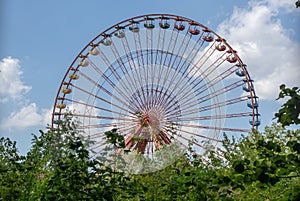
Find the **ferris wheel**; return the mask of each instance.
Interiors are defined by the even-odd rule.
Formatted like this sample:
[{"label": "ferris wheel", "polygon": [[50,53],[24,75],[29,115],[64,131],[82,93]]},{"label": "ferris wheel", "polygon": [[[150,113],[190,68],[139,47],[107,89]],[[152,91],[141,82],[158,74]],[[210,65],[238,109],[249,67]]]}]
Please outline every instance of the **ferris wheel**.
[{"label": "ferris wheel", "polygon": [[[258,98],[255,93],[253,82],[247,70],[247,65],[243,63],[235,50],[219,35],[207,27],[193,20],[179,16],[167,14],[150,14],[131,18],[118,23],[105,30],[88,43],[76,57],[68,69],[60,85],[56,98],[52,118],[52,129],[59,128],[59,123],[70,110],[80,123],[78,129],[82,131],[85,138],[94,142],[89,147],[92,157],[96,157],[102,154],[108,145],[105,139],[105,133],[113,129],[120,135],[124,136],[125,144],[124,150],[137,153],[152,160],[161,149],[175,144],[177,149],[172,148],[172,155],[179,150],[189,149],[200,155],[204,153],[206,143],[215,146],[222,140],[222,133],[233,133],[238,134],[256,129],[260,124],[260,115],[258,111]],[[117,149],[109,153],[120,154],[123,150]]]}]

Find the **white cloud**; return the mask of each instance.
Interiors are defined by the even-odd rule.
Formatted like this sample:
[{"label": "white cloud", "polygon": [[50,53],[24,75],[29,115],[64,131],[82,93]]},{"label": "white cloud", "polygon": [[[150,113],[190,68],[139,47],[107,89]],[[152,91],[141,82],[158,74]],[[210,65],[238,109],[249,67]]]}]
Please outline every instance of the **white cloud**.
[{"label": "white cloud", "polygon": [[249,2],[249,9],[235,8],[230,18],[219,25],[217,32],[228,41],[231,46],[238,51],[239,55],[248,66],[249,73],[255,81],[255,88],[258,96],[262,99],[268,99],[273,100],[277,98],[279,91],[279,86],[283,83],[290,87],[300,85],[300,73],[299,69],[300,59],[299,55],[300,51],[300,44],[293,41],[289,38],[290,31],[284,28],[278,16],[280,9],[284,9],[287,12],[291,12],[293,5],[290,0],[269,0],[257,1],[253,0]]},{"label": "white cloud", "polygon": [[254,7],[258,5],[268,5],[272,11],[278,11],[280,9],[285,9],[285,11],[290,12],[295,11],[295,6],[294,1],[288,0],[253,0],[249,2],[249,5],[252,7]]},{"label": "white cloud", "polygon": [[30,91],[31,87],[24,84],[21,79],[23,73],[20,66],[19,61],[19,60],[15,58],[8,57],[3,59],[0,62],[0,103],[7,102],[10,98],[14,99],[22,97],[22,95]]},{"label": "white cloud", "polygon": [[[24,98],[24,94],[28,93],[32,87],[25,84],[22,80],[22,76],[23,72],[21,69],[20,62],[17,58],[7,57],[0,60],[0,103],[5,104],[12,100],[23,100],[14,105],[14,103],[18,102],[13,101],[12,113],[6,118],[2,117],[0,127],[2,129],[10,129],[14,128],[19,129],[27,128],[33,126],[45,126],[50,123],[52,110],[50,109],[39,109],[36,103],[30,103],[30,100]],[[20,108],[21,104],[23,106]]]},{"label": "white cloud", "polygon": [[52,120],[52,114],[53,108],[49,109],[42,109],[40,114],[42,118],[41,125],[44,126],[50,125]]},{"label": "white cloud", "polygon": [[32,103],[20,109],[20,111],[11,113],[11,115],[7,118],[3,120],[0,126],[4,129],[9,129],[14,128],[21,129],[29,127],[42,125],[45,126],[49,123],[50,123],[51,114],[52,110],[50,109],[42,109],[40,112],[36,103]]}]

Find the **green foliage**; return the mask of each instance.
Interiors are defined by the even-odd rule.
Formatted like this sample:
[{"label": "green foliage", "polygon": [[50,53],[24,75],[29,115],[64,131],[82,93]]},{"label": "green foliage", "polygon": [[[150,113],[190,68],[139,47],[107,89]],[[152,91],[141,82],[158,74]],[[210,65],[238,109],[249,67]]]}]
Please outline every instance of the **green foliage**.
[{"label": "green foliage", "polygon": [[275,113],[275,118],[277,118],[277,121],[281,123],[284,126],[288,126],[292,124],[300,124],[300,116],[299,118],[300,110],[300,93],[299,95],[300,89],[296,87],[291,88],[293,89],[287,88],[284,84],[280,86],[280,91],[278,99],[282,99],[288,97],[289,97],[289,101],[288,99],[282,106],[278,113]]},{"label": "green foliage", "polygon": [[[229,168],[226,172],[232,179],[230,184],[233,189],[240,189],[240,195],[243,195],[243,192],[249,193],[248,189],[256,190],[263,196],[271,200],[275,200],[276,197],[271,196],[281,196],[280,188],[279,190],[276,186],[280,186],[284,183],[290,183],[286,180],[293,180],[295,185],[294,189],[299,189],[300,181],[300,155],[298,151],[297,146],[300,141],[299,130],[293,131],[286,130],[280,125],[273,124],[271,127],[266,127],[263,134],[256,132],[246,137],[242,138],[240,142],[236,143],[230,143],[224,144],[225,150],[221,151],[224,155],[229,167]],[[292,189],[292,187],[288,187],[290,196],[293,197],[298,191]],[[264,191],[259,189],[273,190],[274,194],[263,194]],[[277,189],[277,194],[275,193],[274,189]],[[233,178],[239,178],[236,180]]]},{"label": "green foliage", "polygon": [[0,140],[0,194],[0,198],[2,198],[2,200],[14,200],[22,194],[22,190],[25,190],[19,187],[21,187],[23,183],[23,175],[21,174],[25,167],[23,163],[24,163],[23,159],[25,158],[21,156],[20,157],[16,148],[16,142],[12,142],[10,139],[6,138],[6,139],[2,137]]},{"label": "green foliage", "polygon": [[[173,164],[162,170],[150,174],[132,175],[131,180],[138,184],[142,191],[139,198],[133,196],[128,192],[121,192],[126,193],[128,200],[232,200],[295,200],[300,191],[300,155],[298,151],[298,144],[300,131],[291,131],[287,130],[280,125],[273,124],[272,126],[266,127],[263,133],[256,132],[248,136],[242,137],[238,142],[234,139],[231,140],[225,135],[222,149],[212,150],[207,154],[207,160],[210,163],[204,162],[198,155],[183,157]],[[216,155],[216,152],[224,157],[221,158]]]},{"label": "green foliage", "polygon": [[[152,162],[153,167],[158,165],[164,158],[172,158],[169,153],[175,153],[183,156],[164,169],[146,174],[140,174],[132,175],[120,172],[105,165],[100,161],[92,157],[87,147],[93,142],[84,141],[81,135],[76,129],[77,123],[72,120],[72,116],[68,116],[59,123],[59,129],[45,131],[40,131],[39,137],[33,136],[31,149],[26,156],[20,156],[16,147],[16,143],[4,138],[0,138],[0,200],[108,200],[159,200],[163,201],[186,200],[280,200],[300,200],[300,130],[288,130],[280,124],[273,124],[265,128],[264,132],[254,132],[239,139],[230,139],[224,134],[222,146],[217,149],[209,149],[202,157],[195,154],[182,154],[176,145],[162,148],[161,152],[155,157],[157,161]],[[294,112],[299,108],[297,104],[298,88],[288,89],[282,86],[280,98],[287,96],[291,97],[283,107],[279,121],[285,125],[296,123]],[[118,134],[118,130],[114,129],[105,133],[107,141],[117,149],[121,149],[125,147],[124,137]],[[135,153],[135,159],[142,157],[139,153]],[[286,114],[288,118],[283,118]]]},{"label": "green foliage", "polygon": [[115,128],[110,131],[105,132],[105,137],[106,135],[107,141],[111,144],[112,144],[117,148],[125,148],[125,145],[124,136],[118,134],[117,129]]},{"label": "green foliage", "polygon": [[72,118],[66,116],[66,119],[60,122],[60,128],[55,131],[41,132],[40,137],[34,136],[31,149],[26,156],[19,156],[15,142],[12,142],[8,139],[0,138],[0,200],[80,200],[114,200],[118,193],[122,189],[128,189],[129,178],[122,173],[117,173],[96,160],[89,157],[89,152],[86,147],[86,143],[76,129],[76,123],[72,122]]}]

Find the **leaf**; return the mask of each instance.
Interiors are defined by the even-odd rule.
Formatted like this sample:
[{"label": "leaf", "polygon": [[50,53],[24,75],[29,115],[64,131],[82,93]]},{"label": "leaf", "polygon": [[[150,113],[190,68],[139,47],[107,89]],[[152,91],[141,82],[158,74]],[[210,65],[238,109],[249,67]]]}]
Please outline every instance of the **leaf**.
[{"label": "leaf", "polygon": [[280,90],[284,90],[286,86],[284,85],[286,84],[282,84],[281,86],[280,84]]},{"label": "leaf", "polygon": [[239,173],[240,173],[244,172],[245,168],[243,164],[242,165],[242,161],[235,161],[233,165],[235,171]]},{"label": "leaf", "polygon": [[294,151],[296,151],[299,155],[300,153],[300,143],[296,142],[297,143],[294,143],[293,147],[292,147]]}]

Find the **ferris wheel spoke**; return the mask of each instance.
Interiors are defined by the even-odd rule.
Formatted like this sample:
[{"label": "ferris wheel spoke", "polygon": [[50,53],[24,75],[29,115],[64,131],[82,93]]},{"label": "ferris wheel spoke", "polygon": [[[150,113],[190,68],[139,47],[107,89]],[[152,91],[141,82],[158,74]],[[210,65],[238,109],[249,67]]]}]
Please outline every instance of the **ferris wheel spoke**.
[{"label": "ferris wheel spoke", "polygon": [[[164,127],[166,128],[163,128],[165,135],[166,133],[169,139],[174,139],[177,137],[175,136],[185,135],[186,134],[190,136],[196,136],[204,139],[211,140],[216,142],[220,142],[222,141],[216,138],[211,137],[197,133],[198,132],[193,132],[188,130],[186,130],[190,128],[187,127],[177,127],[170,130],[170,128],[168,127]],[[183,128],[187,128],[185,129]],[[189,140],[191,140],[190,138]],[[179,134],[180,133],[182,134]]]},{"label": "ferris wheel spoke", "polygon": [[[184,108],[181,108],[181,111],[184,111],[179,115],[184,116],[190,115],[192,114],[196,114],[199,112],[203,112],[212,110],[218,108],[226,107],[230,105],[245,101],[247,101],[249,98],[246,96],[242,96],[240,97],[226,100],[226,101],[215,103],[208,105],[200,107],[196,110],[194,109],[190,109],[190,106],[194,106],[195,105],[191,105]],[[174,113],[171,109],[170,112],[166,112],[166,117],[172,116],[173,115],[178,113]]]},{"label": "ferris wheel spoke", "polygon": [[[200,74],[202,75],[196,76],[194,75],[190,77],[192,78],[195,76],[195,79],[191,82],[194,83],[193,89],[195,87],[196,87],[205,80],[209,80],[205,83],[209,83],[215,81],[217,78],[218,80],[219,81],[223,80],[226,78],[234,72],[233,69],[236,70],[236,66],[233,66],[227,69],[223,72],[217,73],[219,72],[215,72],[226,59],[227,58],[223,58],[224,54],[219,57]],[[210,77],[213,73],[216,75],[213,79],[209,79]],[[202,68],[200,67],[196,67],[200,69]],[[200,77],[201,78],[197,80],[198,77]],[[211,70],[208,72],[206,71]],[[194,71],[195,73],[197,72],[195,71]],[[203,84],[202,87],[204,87]]]},{"label": "ferris wheel spoke", "polygon": [[158,31],[158,36],[156,45],[156,49],[157,53],[156,51],[155,62],[154,62],[155,64],[159,63],[158,61],[160,60],[159,55],[159,51],[163,50],[163,48],[161,48],[161,45],[163,45],[162,33],[163,31],[161,27],[160,27]]},{"label": "ferris wheel spoke", "polygon": [[[139,72],[138,66],[135,61],[134,58],[133,53],[134,51],[130,49],[130,46],[126,36],[122,39],[123,48],[126,54],[127,60],[133,75],[132,77],[134,81],[134,83],[137,83],[137,85],[132,85],[135,86],[135,90],[138,90],[140,86],[141,88],[142,86],[142,91],[143,89],[142,78]],[[145,96],[143,92],[142,96],[138,96],[139,102],[141,103],[145,102]],[[136,33],[132,33],[133,35]]]},{"label": "ferris wheel spoke", "polygon": [[[105,88],[93,80],[83,73],[81,72],[79,72],[80,75],[85,78],[91,83],[99,89],[106,93],[110,98],[113,98],[118,102],[123,105],[126,105],[126,102],[125,102],[115,95],[113,94]],[[80,90],[81,91],[86,93],[93,97],[93,96],[97,97],[99,96],[96,96],[90,92],[87,91],[76,86],[71,83],[70,85]],[[105,102],[110,104],[111,100],[109,99],[99,98],[99,100],[101,100]],[[132,109],[133,109],[132,106],[135,106],[135,108],[139,107],[137,105],[133,105],[129,107]],[[122,97],[126,100],[128,98],[124,97]],[[114,106],[116,106],[115,104]]]},{"label": "ferris wheel spoke", "polygon": [[[203,72],[202,75],[198,81],[193,85],[193,89],[197,90],[197,91],[203,88],[207,88],[206,85],[207,85],[210,87],[222,82],[224,80],[231,75],[236,71],[236,66],[233,66],[229,68],[224,71],[219,73],[215,73],[215,77],[210,77],[210,76],[213,72],[214,71],[225,61],[223,59],[219,64],[214,67],[211,72],[207,73]],[[199,84],[205,80],[208,80],[203,84],[201,85]],[[213,66],[213,65],[214,64],[210,65]],[[208,67],[207,69],[209,69]],[[201,92],[203,92],[202,90]]]},{"label": "ferris wheel spoke", "polygon": [[91,158],[93,158],[97,156],[99,157],[103,156],[101,157],[106,157],[106,152],[111,151],[114,149],[110,147],[109,148],[106,142],[106,144],[102,144],[92,145],[89,149],[91,153]]},{"label": "ferris wheel spoke", "polygon": [[108,128],[112,128],[116,125],[113,123],[100,123],[96,124],[84,125],[80,125],[79,124],[78,129],[82,130],[89,129],[97,129]]},{"label": "ferris wheel spoke", "polygon": [[197,105],[190,105],[186,107],[182,107],[181,110],[186,112],[188,114],[192,114],[194,113],[208,111],[216,108],[220,108],[225,107],[229,105],[234,104],[245,101],[248,99],[247,96],[243,96],[236,98],[232,99],[224,100],[226,101],[215,103],[211,103],[213,104],[203,106],[198,108],[196,112],[194,109],[191,109],[189,108]]},{"label": "ferris wheel spoke", "polygon": [[93,140],[94,139],[101,138],[105,138],[105,132],[104,131],[102,132],[98,132],[91,134],[89,134],[87,135],[88,139]]},{"label": "ferris wheel spoke", "polygon": [[[214,46],[215,45],[210,45],[202,54],[200,58],[196,61],[194,62],[195,64],[193,65],[198,66],[199,66],[199,68],[203,67],[206,62],[210,59],[213,54],[213,52],[214,54],[216,50]],[[212,43],[215,44],[215,43],[216,42]]]},{"label": "ferris wheel spoke", "polygon": [[[144,78],[144,83],[142,87],[142,91],[143,89],[145,94],[144,97],[144,106],[146,110],[148,110],[150,109],[150,105],[149,101],[150,97],[149,90],[150,78],[148,78],[154,75],[150,73],[149,72],[149,65],[148,67],[149,61],[148,62],[149,57],[148,52],[149,54],[149,49],[143,50],[143,49],[140,37],[141,37],[139,32],[138,38],[139,36],[139,47],[142,64],[142,68],[140,72],[140,73],[143,72],[143,76],[140,76]],[[146,39],[146,48],[149,44],[149,40],[152,40],[152,35],[153,35],[152,31],[149,32],[151,32],[150,35],[151,37]],[[152,47],[152,41],[150,43],[150,47]],[[148,33],[148,28],[146,32]]]},{"label": "ferris wheel spoke", "polygon": [[[184,67],[185,63],[189,60],[191,61],[196,57],[198,50],[199,52],[202,47],[203,43],[198,47],[196,47],[196,44],[199,43],[201,36],[195,44],[191,51],[188,55],[188,58],[191,55],[193,55],[191,59],[187,58],[185,58],[185,61],[181,66],[179,70],[180,72],[183,68],[184,70],[182,74],[183,75],[184,75],[188,68],[189,68],[190,64],[189,62],[187,66],[188,67]],[[184,76],[178,77],[179,74],[178,73],[176,74],[174,73],[169,82],[169,85],[165,88],[171,88],[172,83],[174,83],[176,79],[176,84],[173,88],[173,90],[176,89],[181,82]],[[176,66],[178,67],[180,65]],[[165,76],[168,77],[168,76],[169,75]],[[170,92],[173,93],[173,91]],[[173,55],[172,53],[171,56]],[[192,53],[193,52],[195,53]]]},{"label": "ferris wheel spoke", "polygon": [[244,129],[234,128],[222,127],[206,126],[202,125],[198,125],[186,124],[178,123],[178,126],[183,126],[193,128],[203,129],[216,130],[224,131],[239,132],[249,132],[249,129]]},{"label": "ferris wheel spoke", "polygon": [[227,92],[235,89],[236,88],[241,87],[244,83],[241,81],[239,80],[235,82],[221,88],[217,90],[213,90],[213,91],[207,94],[205,94],[202,96],[199,95],[203,93],[203,92],[207,90],[208,89],[205,89],[201,91],[196,91],[194,96],[198,98],[196,100],[200,102],[196,102],[198,103],[193,102],[192,98],[186,98],[186,100],[182,101],[182,105],[184,106],[188,105],[189,106],[195,106],[195,105],[203,103],[213,98],[215,98]]},{"label": "ferris wheel spoke", "polygon": [[[189,146],[185,145],[185,144],[178,140],[174,140],[184,148],[187,150],[189,150]],[[207,164],[210,162],[202,156],[200,155],[201,160],[205,162]],[[199,157],[199,154],[198,155]]]},{"label": "ferris wheel spoke", "polygon": [[[184,72],[183,73],[184,76],[188,69],[190,69],[190,72],[187,73],[190,74],[191,72],[192,71],[199,70],[194,68],[198,65],[197,61],[195,65],[193,65],[191,64],[195,62],[192,61],[196,60],[196,58],[201,50],[203,45],[204,45],[204,40],[202,40],[203,34],[203,32],[196,42],[187,55],[186,59],[185,57],[185,62],[188,62],[188,67],[192,65],[192,67],[193,68],[186,68]],[[209,49],[210,49],[214,46],[215,42],[214,42],[210,45]],[[199,68],[203,67],[201,66],[197,67]],[[211,54],[214,52],[213,50]],[[204,55],[206,54],[205,52]],[[192,75],[191,77],[193,77]]]},{"label": "ferris wheel spoke", "polygon": [[138,58],[138,65],[142,67],[144,70],[145,64],[143,53],[143,48],[142,46],[140,33],[139,31],[136,35],[133,35],[138,37],[134,37],[135,43],[135,47],[137,54],[138,55],[140,55],[137,57],[141,59],[139,60]]},{"label": "ferris wheel spoke", "polygon": [[[191,36],[189,37],[185,37],[189,35],[187,34],[186,34],[181,45],[180,46],[178,50],[178,53],[183,49],[182,55],[186,53],[184,52],[187,50],[189,43],[191,39]],[[158,81],[157,88],[160,85],[164,87],[165,83],[166,79],[167,81],[167,75],[166,77],[164,73],[164,75],[165,79],[163,80],[161,78],[162,74],[162,70],[165,68],[160,68],[158,75]],[[157,98],[158,102],[160,101],[161,97],[162,94],[160,93]],[[179,60],[178,66],[175,67],[175,69],[177,69],[182,59],[181,57]],[[176,56],[175,59],[172,65],[173,66],[175,66],[174,63],[177,58]],[[161,61],[162,59],[160,59],[159,67],[160,66],[162,66]],[[161,58],[162,58],[163,52],[162,50],[161,53]],[[163,45],[164,43],[165,42],[159,42],[158,44],[162,43]],[[188,41],[186,42],[185,43],[186,38],[188,38]],[[161,83],[163,84],[160,84],[161,79],[162,81],[165,81]],[[164,41],[164,36],[162,40],[163,41]],[[157,47],[158,50],[161,48]],[[165,31],[164,32],[165,34]],[[160,34],[159,35],[160,37]],[[158,52],[157,53],[158,55]]]},{"label": "ferris wheel spoke", "polygon": [[[151,96],[150,93],[150,88],[153,88],[153,80],[152,76],[154,72],[151,64],[153,63],[153,56],[152,52],[153,48],[153,30],[151,29],[146,29],[146,36],[145,40],[146,48],[146,69],[147,67],[146,74],[146,80],[148,80],[148,84],[146,86],[147,96],[147,100],[149,101]],[[149,103],[148,102],[147,107],[150,107],[151,103]],[[152,84],[152,86],[148,86],[151,84]],[[149,71],[150,68],[150,73]]]},{"label": "ferris wheel spoke", "polygon": [[[90,140],[90,145],[91,143],[90,148],[94,149],[93,148],[104,146],[108,146],[109,144],[108,145],[104,134],[103,132],[103,134],[98,136],[98,138],[94,137],[95,138],[90,138],[90,136],[89,136],[86,138]],[[93,139],[99,139],[100,138],[102,140],[104,141],[96,141]]]},{"label": "ferris wheel spoke", "polygon": [[[121,95],[124,99],[128,101],[128,97],[125,95],[126,91],[128,95],[129,94],[131,93],[127,91],[129,87],[124,85],[123,82],[118,82],[121,84],[122,88],[123,89],[119,89],[116,85],[113,79],[112,79],[103,72],[90,60],[89,61],[90,63],[94,69],[98,72],[100,76],[112,86],[116,92]],[[121,80],[122,78],[122,76],[118,74],[118,73],[114,67],[114,66],[100,49],[101,48],[97,48],[97,49],[99,52],[99,54],[98,54],[105,63],[116,79],[117,80]],[[125,94],[124,92],[125,89]]]},{"label": "ferris wheel spoke", "polygon": [[214,98],[225,93],[235,89],[236,88],[240,87],[244,84],[240,81],[235,81],[237,82],[232,83],[229,85],[225,86],[222,88],[215,91],[211,92],[211,94],[208,94],[204,96],[198,98],[197,100],[201,101],[198,103],[200,104],[207,101],[211,98]]},{"label": "ferris wheel spoke", "polygon": [[[72,86],[78,90],[84,93],[97,99],[103,101],[103,102],[111,105],[121,110],[122,111],[127,112],[127,109],[124,108],[118,105],[113,103],[109,100],[105,99],[94,94],[75,85],[71,84],[71,86]],[[135,111],[135,108],[132,107],[132,105],[127,105],[129,106],[127,107],[133,111]]]},{"label": "ferris wheel spoke", "polygon": [[[191,96],[193,93],[193,91],[191,90],[184,93],[183,93],[185,89],[187,86],[187,84],[183,85],[182,86],[178,91],[176,95],[173,97],[177,97],[177,94],[181,94],[181,98],[178,98],[178,100],[182,100],[188,97],[192,97]],[[218,79],[218,81],[221,79],[224,79],[232,73],[230,70],[230,73],[224,74],[223,72],[222,76],[224,77],[220,78],[219,74],[218,76],[217,74],[216,77],[208,82],[213,82],[211,81]],[[202,87],[198,88],[196,88],[199,84],[205,79],[205,78],[200,77],[199,82],[195,83],[192,87],[193,90],[195,87],[197,91],[198,90],[201,89],[201,88],[206,85],[202,85]],[[190,81],[192,79],[193,75],[187,80]],[[178,87],[176,86],[175,86],[174,89]],[[180,83],[180,81],[176,82],[179,83]],[[216,68],[219,66],[214,67]],[[190,82],[192,83],[195,81]],[[207,84],[208,85],[210,83],[207,83]],[[186,76],[188,75],[187,73]],[[208,76],[207,74],[206,77]],[[206,90],[208,89],[207,87]]]},{"label": "ferris wheel spoke", "polygon": [[[110,86],[114,87],[114,89],[123,97],[126,101],[128,98],[122,91],[117,88],[112,80],[106,75],[94,64],[90,61],[91,66],[97,71],[102,78],[110,84]],[[102,90],[109,95],[112,96],[111,92],[106,89],[102,86],[96,81],[91,78],[87,75],[80,71],[78,71],[81,76],[82,76],[91,83],[95,86]],[[118,97],[114,96],[112,97],[116,98],[118,101],[122,102]]]},{"label": "ferris wheel spoke", "polygon": [[[127,68],[125,64],[126,61],[123,61],[123,59],[120,54],[117,48],[114,43],[112,43],[111,48],[112,51],[114,55],[116,61],[120,67],[120,68],[122,71],[123,75],[127,75],[129,73],[130,69],[127,69]],[[125,76],[126,81],[129,81],[125,88],[131,89],[130,93],[133,93],[134,89],[135,88],[131,86],[135,86],[137,84],[131,79],[133,78]]]},{"label": "ferris wheel spoke", "polygon": [[194,120],[197,121],[205,120],[218,119],[236,118],[245,117],[250,117],[248,116],[252,113],[248,112],[244,112],[246,113],[235,113],[231,114],[215,115],[203,116],[190,118],[186,117],[187,118],[182,117],[178,119],[182,122],[189,122]]},{"label": "ferris wheel spoke", "polygon": [[[202,144],[196,142],[191,139],[189,139],[181,135],[178,135],[178,137],[190,144],[195,145],[204,150],[210,150],[210,148],[202,145]],[[213,152],[218,155],[219,155],[217,152]],[[186,145],[184,146],[188,147],[188,145]],[[177,143],[179,141],[178,139]]]},{"label": "ferris wheel spoke", "polygon": [[[219,57],[211,64],[200,74],[199,73],[197,70],[201,69],[201,66],[199,67],[195,65],[191,69],[186,75],[185,78],[188,78],[188,81],[191,83],[193,83],[193,85],[192,89],[197,88],[200,83],[201,83],[211,75],[224,61],[226,59],[222,59],[223,54],[222,56]],[[210,80],[207,82],[205,83],[213,82],[211,81],[221,77],[220,76],[217,72],[215,78]],[[209,72],[210,73],[205,73],[210,69],[212,68],[214,69]],[[219,61],[218,65],[214,65]],[[222,77],[223,79],[226,77]],[[221,75],[223,74],[221,73],[220,73]],[[202,86],[203,88],[203,85]]]},{"label": "ferris wheel spoke", "polygon": [[[200,77],[203,79],[198,79],[200,80],[196,82],[194,86],[197,87],[203,80],[207,79],[206,83],[210,85],[213,83],[221,82],[231,75],[236,71],[237,67],[234,65],[230,67],[224,71],[217,73],[215,73],[215,77],[210,78],[210,77],[217,69],[225,60],[226,59],[222,59],[221,61],[221,56],[220,58],[221,62],[212,69],[209,73],[203,72],[202,75],[204,76]],[[203,85],[201,86],[200,84],[201,87],[196,89],[198,90],[204,87]],[[213,65],[214,64],[210,65],[213,66]],[[208,67],[207,69],[209,69]]]},{"label": "ferris wheel spoke", "polygon": [[123,121],[127,121],[129,123],[133,120],[130,118],[120,118],[122,117],[116,118],[117,117],[107,116],[93,115],[77,114],[72,114],[72,116],[77,117],[83,117],[91,119],[106,120],[110,120]]},{"label": "ferris wheel spoke", "polygon": [[[147,85],[148,84],[144,83],[143,81],[144,76],[146,75],[145,69],[145,65],[143,53],[142,45],[141,45],[140,32],[136,33],[133,33],[134,39],[135,50],[137,57],[136,57],[138,64],[139,70],[137,70],[137,74],[139,74],[140,79],[141,83],[140,87],[142,91],[143,98],[143,102],[147,107],[147,102],[146,91],[148,90],[143,87]],[[148,80],[145,79],[144,78],[145,82]]]},{"label": "ferris wheel spoke", "polygon": [[[86,103],[81,101],[77,101],[72,99],[65,98],[64,100],[70,102],[70,103],[74,103],[80,105],[86,106],[88,108],[92,108],[96,110],[95,112],[97,113],[97,111],[102,111],[111,113],[116,115],[125,116],[125,114],[120,112],[105,108],[97,106],[98,105],[94,105],[88,104]],[[134,115],[134,113],[130,113],[128,114]],[[62,114],[64,113],[59,113]]]},{"label": "ferris wheel spoke", "polygon": [[[203,79],[196,80],[197,76],[194,77],[195,79],[191,82],[196,83],[193,85],[197,86],[202,82],[205,80],[209,80],[210,76],[215,74],[217,78],[219,75],[223,76],[224,71],[223,73],[221,72],[218,73],[217,69],[226,61],[226,58],[223,58],[225,54],[224,54],[222,55],[221,55],[214,61],[202,72],[201,71],[201,75],[198,75]],[[230,67],[232,68],[226,69],[226,71],[230,71],[233,68],[237,68],[234,66]],[[195,68],[200,69],[201,69],[201,66]],[[221,77],[223,78],[221,79],[225,79],[225,77]],[[193,76],[191,77],[193,78]]]},{"label": "ferris wheel spoke", "polygon": [[[166,51],[167,53],[171,53],[171,57],[172,56],[174,55],[174,50],[176,46],[179,34],[179,31],[175,31],[175,28],[173,28],[173,31],[172,29],[170,39],[167,46],[168,46],[168,47]],[[167,61],[167,57],[165,57],[163,64],[165,66],[169,66],[172,60],[172,57],[168,60]]]},{"label": "ferris wheel spoke", "polygon": [[200,138],[209,140],[217,142],[221,142],[223,141],[212,137],[211,137],[204,135],[199,134],[194,132],[192,132],[185,130],[181,129],[180,131],[191,136],[193,136],[200,137]]},{"label": "ferris wheel spoke", "polygon": [[[141,86],[142,84],[142,80],[138,73],[139,67],[138,63],[137,65],[135,58],[134,60],[133,52],[136,52],[133,50],[131,50],[130,45],[128,41],[126,35],[122,40],[123,48],[126,54],[127,60],[131,70],[133,73],[133,78],[136,79],[137,77],[137,80],[133,80],[139,85],[137,86]],[[132,33],[135,38],[135,33]],[[137,55],[138,57],[138,54]]]},{"label": "ferris wheel spoke", "polygon": [[[230,68],[228,71],[222,73],[222,74],[211,79],[209,81],[205,83],[207,85],[201,85],[198,87],[194,89],[197,93],[197,95],[204,93],[206,91],[210,90],[214,91],[214,86],[215,86],[219,83],[224,79],[231,75],[234,71],[233,72]],[[241,80],[237,81],[237,82],[241,82],[239,81]],[[225,88],[227,87],[222,86]]]},{"label": "ferris wheel spoke", "polygon": [[[130,121],[132,122],[119,122],[105,123],[109,125],[107,130],[106,128],[104,131],[98,132],[91,134],[88,135],[91,139],[96,138],[98,136],[105,135],[105,132],[110,131],[110,128],[115,128],[119,131],[117,132],[126,133],[131,133],[134,128],[137,127],[137,124],[138,123]],[[105,124],[94,124],[93,127],[96,128],[103,128],[102,126]],[[97,129],[96,131],[98,131]]]},{"label": "ferris wheel spoke", "polygon": [[[179,56],[174,56],[177,54],[173,51],[175,51],[175,48],[178,40],[179,32],[180,31],[177,31],[175,32],[173,29],[170,41],[168,48],[168,51],[165,53],[170,55],[170,59],[169,59],[167,64],[165,59],[164,65],[167,66],[172,66],[172,68],[169,69],[175,69],[177,72],[178,65],[176,66],[174,64],[176,61],[178,57]],[[173,76],[170,81],[171,84],[174,80],[174,76]],[[173,37],[174,31],[175,33],[175,39],[173,39]],[[188,34],[185,34],[184,39],[185,41],[185,37],[186,38]],[[183,47],[181,46],[180,46],[178,52]],[[173,47],[171,51],[169,50],[172,46]],[[171,64],[172,62],[173,60],[173,64]],[[176,67],[174,68],[173,66],[174,66]],[[167,58],[166,56],[165,58]],[[176,73],[175,75],[177,75]]]},{"label": "ferris wheel spoke", "polygon": [[[78,129],[106,129],[106,127],[108,131],[109,130],[116,127],[116,123],[114,122],[111,122],[107,123],[100,123],[94,124],[84,125],[80,125],[79,124]],[[127,125],[131,125],[133,123],[129,122]],[[126,126],[127,129],[128,126]]]},{"label": "ferris wheel spoke", "polygon": [[[213,98],[215,98],[221,95],[226,93],[227,92],[232,91],[234,89],[243,85],[243,83],[239,83],[239,81],[235,83],[233,83],[225,87],[213,92],[210,93],[212,94],[208,94],[198,98],[197,101],[199,101],[198,104],[201,104],[206,102]],[[195,102],[194,104],[189,105],[191,106],[195,106]]]},{"label": "ferris wheel spoke", "polygon": [[[121,68],[122,69],[125,79],[126,80],[128,84],[125,86],[123,86],[123,89],[126,90],[127,94],[133,94],[133,98],[137,99],[136,100],[133,104],[138,105],[138,108],[141,108],[143,103],[143,101],[140,96],[137,95],[135,90],[138,88],[136,84],[137,83],[135,79],[130,76],[125,76],[126,75],[129,73],[130,69],[127,70],[127,69],[121,56],[118,58],[119,54],[120,55],[116,47],[112,43],[112,51],[115,56],[116,60]],[[127,80],[129,79],[130,81]],[[130,90],[127,90],[128,89]],[[136,102],[138,103],[135,103]]]}]

